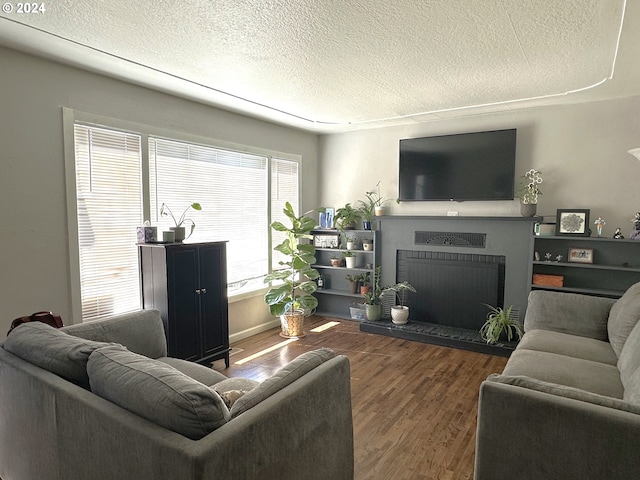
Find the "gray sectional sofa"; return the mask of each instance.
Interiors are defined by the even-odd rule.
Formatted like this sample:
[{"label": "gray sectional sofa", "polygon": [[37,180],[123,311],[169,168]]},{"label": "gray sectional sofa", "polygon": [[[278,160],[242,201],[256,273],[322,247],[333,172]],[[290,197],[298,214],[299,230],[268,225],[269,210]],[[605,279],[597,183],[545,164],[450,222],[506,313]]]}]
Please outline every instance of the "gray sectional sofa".
[{"label": "gray sectional sofa", "polygon": [[525,334],[501,374],[493,374],[481,384],[478,415],[475,474],[475,480],[591,480],[627,480],[640,477],[640,321],[640,284],[635,284],[618,300],[574,294],[545,291],[531,291],[525,320]]},{"label": "gray sectional sofa", "polygon": [[149,310],[57,329],[38,322],[18,326],[0,346],[0,477],[4,480],[162,480],[236,479],[353,480],[353,436],[349,360],[326,349],[305,353],[261,383],[248,379],[228,378],[216,371],[194,363],[166,357],[166,342],[159,312]]}]

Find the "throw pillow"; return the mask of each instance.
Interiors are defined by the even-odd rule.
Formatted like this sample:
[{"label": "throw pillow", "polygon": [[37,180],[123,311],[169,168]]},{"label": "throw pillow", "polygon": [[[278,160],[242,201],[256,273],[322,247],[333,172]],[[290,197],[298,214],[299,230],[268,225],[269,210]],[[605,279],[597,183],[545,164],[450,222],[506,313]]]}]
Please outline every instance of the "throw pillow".
[{"label": "throw pillow", "polygon": [[121,346],[109,346],[95,350],[88,359],[87,370],[92,391],[98,395],[156,424],[194,440],[198,440],[227,422],[230,416],[229,411],[220,397],[214,390],[182,373],[165,363],[130,352]]},{"label": "throw pillow", "polygon": [[271,377],[267,379],[238,399],[233,406],[231,410],[232,417],[238,416],[285,387],[315,368],[331,358],[335,357],[335,353],[331,349],[323,348],[302,354],[282,368]]},{"label": "throw pillow", "polygon": [[624,294],[612,307],[610,311],[607,327],[609,337],[609,341],[619,359],[623,347],[629,335],[640,319],[640,282],[630,287]]},{"label": "throw pillow", "polygon": [[89,380],[87,374],[87,361],[94,350],[109,345],[108,343],[92,341],[74,336],[41,322],[29,322],[16,327],[7,338],[4,344],[4,348],[11,353],[37,366],[53,373],[84,388],[89,388]]}]

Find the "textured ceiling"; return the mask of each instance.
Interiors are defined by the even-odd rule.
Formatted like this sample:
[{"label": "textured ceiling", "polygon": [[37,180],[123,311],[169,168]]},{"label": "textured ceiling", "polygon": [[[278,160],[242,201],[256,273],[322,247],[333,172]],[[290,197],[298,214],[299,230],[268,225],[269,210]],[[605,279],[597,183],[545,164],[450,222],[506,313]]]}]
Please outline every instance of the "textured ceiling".
[{"label": "textured ceiling", "polygon": [[[633,0],[635,12],[624,0],[357,0],[189,0],[176,2],[157,0],[57,0],[45,3],[44,14],[20,14],[15,11],[0,13],[0,44],[86,68],[204,102],[315,131],[335,131],[487,111],[553,102],[576,95],[575,101],[640,94],[638,58],[638,2]],[[626,44],[624,76],[615,89],[605,85],[613,80],[624,55],[617,55]],[[630,14],[637,29],[628,27]]]}]

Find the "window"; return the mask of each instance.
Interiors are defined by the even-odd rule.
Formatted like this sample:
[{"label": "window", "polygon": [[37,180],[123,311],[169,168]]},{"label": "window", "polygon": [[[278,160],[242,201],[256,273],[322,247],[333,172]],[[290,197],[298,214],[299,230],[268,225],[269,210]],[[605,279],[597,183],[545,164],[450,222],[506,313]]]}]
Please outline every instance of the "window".
[{"label": "window", "polygon": [[141,150],[141,136],[126,133],[76,125],[75,131],[76,181],[82,313],[84,320],[100,318],[114,313],[132,310],[140,306],[137,251],[135,246],[136,238],[136,227],[142,223]]},{"label": "window", "polygon": [[[136,239],[136,227],[142,225],[145,211],[150,212],[150,221],[160,232],[174,225],[172,218],[159,215],[164,202],[178,219],[186,209],[186,216],[197,224],[189,241],[227,240],[229,296],[264,288],[263,278],[270,270],[270,224],[273,220],[286,221],[281,209],[288,200],[298,212],[299,200],[299,161],[274,157],[270,152],[250,152],[212,146],[194,142],[155,136],[152,132],[129,133],[76,123],[74,127],[77,214],[83,321],[140,308]],[[201,203],[202,211],[188,209],[193,202]],[[149,178],[142,178],[147,170]],[[278,244],[282,239],[274,238]]]}]

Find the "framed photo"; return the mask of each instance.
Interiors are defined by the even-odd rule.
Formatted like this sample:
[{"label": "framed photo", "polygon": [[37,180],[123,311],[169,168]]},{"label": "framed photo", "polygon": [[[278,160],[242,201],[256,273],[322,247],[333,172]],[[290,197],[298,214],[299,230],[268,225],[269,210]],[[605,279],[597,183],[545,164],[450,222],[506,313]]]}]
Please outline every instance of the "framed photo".
[{"label": "framed photo", "polygon": [[319,248],[338,248],[339,244],[339,234],[320,234],[318,235],[314,235],[313,243],[314,247]]},{"label": "framed photo", "polygon": [[593,264],[593,249],[583,248],[569,248],[568,257],[568,262],[583,263]]},{"label": "framed photo", "polygon": [[586,236],[590,236],[589,219],[590,209],[557,209],[556,235]]},{"label": "framed photo", "polygon": [[326,208],[325,211],[320,213],[319,220],[320,228],[325,229],[334,229],[334,208]]}]

